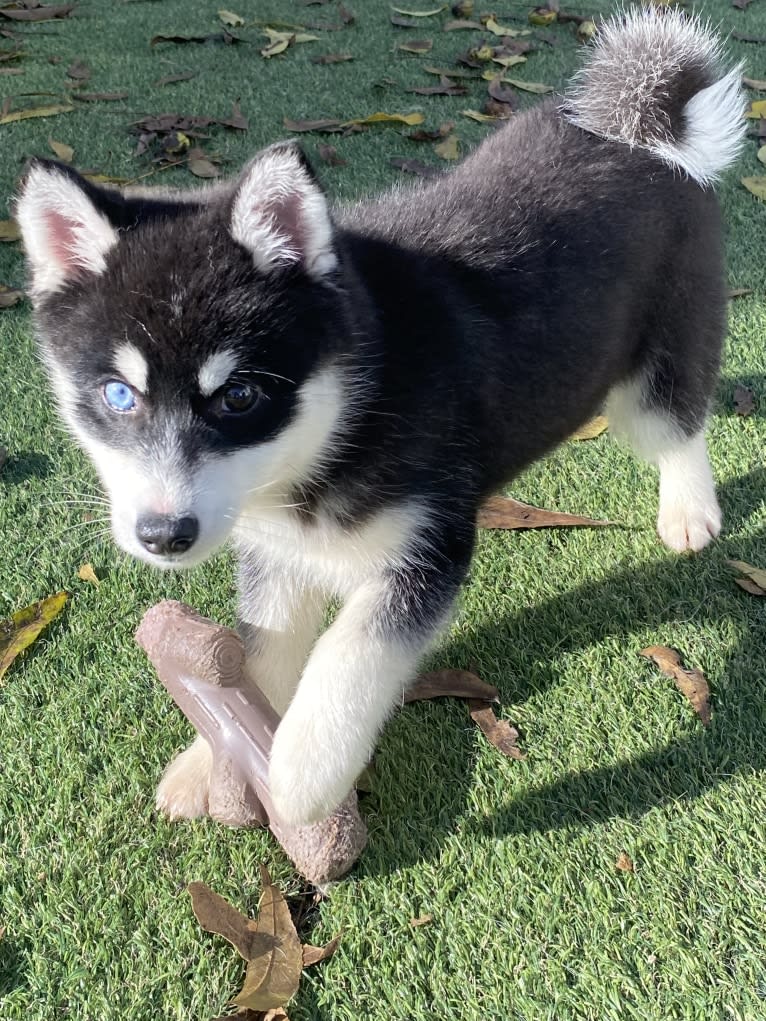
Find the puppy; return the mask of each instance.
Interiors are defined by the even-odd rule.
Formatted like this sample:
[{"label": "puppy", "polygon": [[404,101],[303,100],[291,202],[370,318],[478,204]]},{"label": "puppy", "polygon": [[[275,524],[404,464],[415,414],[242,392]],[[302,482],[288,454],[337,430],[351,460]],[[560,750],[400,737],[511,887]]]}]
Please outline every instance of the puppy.
[{"label": "puppy", "polygon": [[[114,537],[124,550],[163,569],[198,564],[228,540],[239,560],[239,615],[251,675],[283,717],[272,748],[270,783],[274,804],[287,823],[304,824],[327,815],[348,792],[423,653],[445,623],[471,560],[477,509],[486,497],[565,438],[607,401],[610,425],[659,468],[659,535],[672,550],[700,550],[718,533],[721,519],[702,431],[719,367],[726,306],[718,204],[710,186],[739,150],[743,132],[739,71],[720,71],[718,42],[697,21],[651,10],[611,21],[601,32],[564,100],[543,102],[496,131],[450,173],[346,207],[331,208],[299,147],[281,142],[256,155],[237,179],[214,188],[154,198],[95,187],[69,168],[42,159],[31,162],[17,201],[41,350],[64,421],[92,459],[109,496]],[[205,814],[211,752],[200,738],[168,767],[158,791],[158,806],[174,818]],[[317,638],[329,598],[343,601],[333,625]]]}]

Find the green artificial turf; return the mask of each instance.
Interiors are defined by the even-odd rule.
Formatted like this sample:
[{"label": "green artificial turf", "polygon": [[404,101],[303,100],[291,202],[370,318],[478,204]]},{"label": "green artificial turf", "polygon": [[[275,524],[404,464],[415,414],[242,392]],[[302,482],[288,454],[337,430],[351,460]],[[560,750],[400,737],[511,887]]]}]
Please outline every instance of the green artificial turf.
[{"label": "green artificial turf", "polygon": [[[503,693],[502,715],[520,727],[529,756],[522,762],[505,759],[476,730],[459,702],[412,704],[392,719],[379,746],[372,793],[362,798],[371,840],[357,868],[313,913],[312,943],[344,931],[336,957],[307,973],[289,1010],[291,1021],[495,1021],[761,1021],[766,1015],[765,604],[733,585],[728,557],[765,565],[764,520],[766,377],[766,210],[738,182],[760,170],[753,141],[720,186],[727,226],[729,283],[755,292],[732,303],[725,367],[708,433],[725,519],[723,537],[699,556],[674,556],[655,538],[656,477],[607,437],[565,446],[514,483],[512,493],[528,502],[622,522],[624,529],[483,534],[458,613],[433,662],[475,668]],[[302,885],[275,844],[262,832],[231,831],[207,822],[169,825],[153,809],[153,790],[165,764],[192,734],[131,639],[143,610],[161,597],[179,597],[225,622],[234,616],[229,556],[188,574],[158,575],[117,551],[104,533],[104,505],[79,503],[99,493],[93,471],[59,426],[34,350],[29,308],[0,312],[0,442],[10,453],[0,477],[0,616],[64,587],[73,593],[70,605],[0,685],[0,1013],[1,1021],[208,1020],[221,1012],[242,976],[242,964],[226,943],[199,930],[183,887],[201,879],[248,911],[259,899],[257,862],[266,862],[285,891],[299,893]],[[284,136],[283,118],[355,117],[378,111],[423,110],[428,128],[453,119],[465,150],[490,130],[459,114],[482,103],[480,82],[464,97],[419,97],[403,89],[437,81],[422,65],[449,66],[480,34],[440,31],[448,11],[409,29],[393,28],[386,2],[350,0],[357,22],[267,61],[258,54],[266,39],[249,23],[238,45],[148,45],[153,35],[220,31],[214,0],[84,1],[70,20],[17,27],[25,51],[19,76],[0,76],[2,95],[65,92],[65,69],[77,58],[93,68],[88,91],[128,91],[125,101],[85,103],[67,115],[0,126],[0,219],[6,212],[25,156],[48,152],[48,138],[74,145],[76,166],[133,179],[148,170],[128,126],[144,114],[172,111],[226,117],[237,100],[251,125],[246,133],[213,127],[204,146],[233,171],[259,146]],[[439,163],[429,144],[411,142],[405,128],[383,126],[344,137],[304,136],[309,155],[330,140],[348,165],[320,169],[331,195],[349,199],[404,178],[387,161],[398,156]],[[713,722],[705,731],[673,684],[637,653],[644,645],[665,643],[706,672],[712,688]],[[554,26],[515,76],[560,87],[577,63],[573,26]],[[230,0],[245,19],[339,22],[337,2],[305,7],[297,0]],[[725,30],[766,37],[766,7],[757,0],[743,12],[719,0],[698,6]],[[766,45],[729,41],[728,50],[754,78],[766,78]],[[22,284],[22,257],[17,245],[0,245],[0,283]],[[523,29],[528,6],[511,1],[476,2]],[[758,408],[746,419],[732,411],[735,384],[752,387]],[[433,52],[419,57],[398,51],[398,42],[433,38]],[[320,67],[310,57],[340,51],[354,54],[351,62]],[[182,169],[162,172],[146,183],[194,183]],[[190,68],[199,76],[164,88],[154,81]],[[99,589],[76,578],[86,560],[103,580]],[[635,863],[632,874],[614,867],[622,851]],[[588,0],[582,10],[597,15],[612,5]],[[400,6],[426,9],[439,3],[410,0]],[[432,922],[414,929],[409,919],[425,914]]]}]

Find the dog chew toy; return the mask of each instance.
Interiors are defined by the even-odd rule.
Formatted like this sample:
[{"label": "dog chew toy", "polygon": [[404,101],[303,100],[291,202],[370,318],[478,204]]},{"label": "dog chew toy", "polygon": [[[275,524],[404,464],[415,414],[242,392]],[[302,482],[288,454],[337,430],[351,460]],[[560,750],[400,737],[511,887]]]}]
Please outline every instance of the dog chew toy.
[{"label": "dog chew toy", "polygon": [[291,827],[281,822],[275,812],[267,787],[269,754],[279,718],[265,696],[245,676],[245,649],[238,633],[199,615],[190,606],[168,599],[147,610],[136,633],[136,641],[147,654],[165,688],[214,753],[208,803],[209,816],[229,826],[267,825],[302,875],[318,887],[342,876],[352,867],[366,844],[367,829],[359,814],[354,790],[329,819],[307,826]]}]

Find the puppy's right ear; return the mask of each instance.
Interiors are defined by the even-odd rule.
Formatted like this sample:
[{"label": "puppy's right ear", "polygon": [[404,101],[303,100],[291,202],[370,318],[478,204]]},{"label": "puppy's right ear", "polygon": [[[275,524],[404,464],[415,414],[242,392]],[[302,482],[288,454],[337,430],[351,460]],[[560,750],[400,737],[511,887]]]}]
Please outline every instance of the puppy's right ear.
[{"label": "puppy's right ear", "polygon": [[106,216],[93,202],[88,184],[74,171],[52,161],[33,160],[26,171],[15,206],[15,216],[19,224],[31,274],[31,291],[34,298],[40,298],[85,275],[102,273],[106,266],[106,255],[118,241],[118,232]]}]

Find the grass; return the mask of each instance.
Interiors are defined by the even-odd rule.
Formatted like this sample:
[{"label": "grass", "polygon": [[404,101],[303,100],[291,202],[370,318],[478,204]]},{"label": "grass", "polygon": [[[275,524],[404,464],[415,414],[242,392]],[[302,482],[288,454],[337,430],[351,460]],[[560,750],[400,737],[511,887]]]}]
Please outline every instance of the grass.
[{"label": "grass", "polygon": [[[708,433],[726,521],[723,537],[698,557],[673,557],[655,538],[656,478],[609,438],[567,445],[513,483],[512,494],[528,502],[625,522],[621,530],[483,534],[457,618],[434,657],[440,665],[473,665],[503,692],[504,714],[521,728],[530,755],[524,763],[502,759],[472,726],[459,703],[411,705],[391,722],[379,746],[374,791],[363,800],[371,841],[355,872],[318,908],[313,942],[345,932],[333,960],[308,972],[290,1012],[291,1021],[428,1021],[439,1018],[516,1021],[760,1021],[766,1014],[763,847],[766,839],[765,605],[733,586],[726,558],[764,564],[766,260],[762,257],[766,210],[739,185],[739,176],[759,172],[753,142],[720,187],[727,226],[730,283],[755,290],[732,305],[726,364]],[[165,763],[189,739],[190,729],[152,676],[131,636],[143,610],[162,596],[178,597],[227,622],[234,613],[228,556],[185,575],[162,576],[130,561],[82,521],[83,505],[66,502],[99,492],[91,468],[59,427],[34,351],[29,309],[0,312],[0,439],[11,455],[0,476],[0,616],[62,587],[74,593],[66,612],[9,673],[0,691],[0,1013],[3,1021],[206,1020],[221,1012],[243,971],[226,944],[199,931],[183,886],[200,878],[245,910],[258,905],[257,861],[265,861],[286,891],[300,892],[300,882],[268,836],[208,824],[169,825],[153,811],[153,789]],[[217,4],[191,0],[119,3],[89,0],[67,21],[21,26],[23,75],[3,80],[3,93],[63,92],[64,68],[82,58],[93,68],[91,91],[129,91],[125,102],[84,104],[68,115],[0,126],[2,202],[9,202],[24,156],[46,152],[48,137],[74,145],[77,165],[131,178],[145,172],[127,128],[141,114],[168,111],[226,116],[237,98],[251,123],[247,134],[214,129],[209,146],[234,170],[258,147],[284,135],[283,117],[351,117],[381,110],[424,109],[429,127],[454,118],[464,148],[478,141],[486,129],[459,116],[481,98],[420,98],[401,89],[427,80],[420,64],[449,64],[474,36],[439,32],[437,18],[410,32],[390,26],[388,4],[356,0],[357,24],[265,62],[254,27],[240,31],[249,42],[229,47],[147,45],[156,33],[215,33]],[[435,157],[395,127],[330,140],[349,164],[321,171],[330,194],[347,199],[396,181],[391,156]],[[654,643],[672,644],[710,677],[714,720],[705,732],[672,684],[636,653]],[[576,64],[578,45],[562,26],[516,75],[560,86]],[[241,0],[232,7],[247,18],[337,21],[336,3],[304,9],[298,0]],[[766,10],[755,2],[744,13],[721,0],[698,7],[728,29],[766,36]],[[20,285],[24,274],[18,246],[0,246],[0,281]],[[761,409],[745,420],[733,414],[732,393],[737,382],[752,386]],[[752,77],[763,77],[763,46],[729,41]],[[433,53],[419,58],[394,49],[407,36],[434,38]],[[309,57],[342,49],[355,61],[323,68]],[[160,77],[192,67],[199,77],[165,88],[152,85]],[[103,579],[99,590],[77,580],[77,568],[87,559]],[[525,5],[501,0],[497,16],[525,22]],[[156,177],[156,181],[192,182],[183,169]],[[633,874],[614,868],[621,851],[636,864]],[[426,912],[434,921],[414,930],[408,922]],[[584,8],[598,14],[611,5],[590,0]],[[311,155],[321,138],[305,138]]]}]

